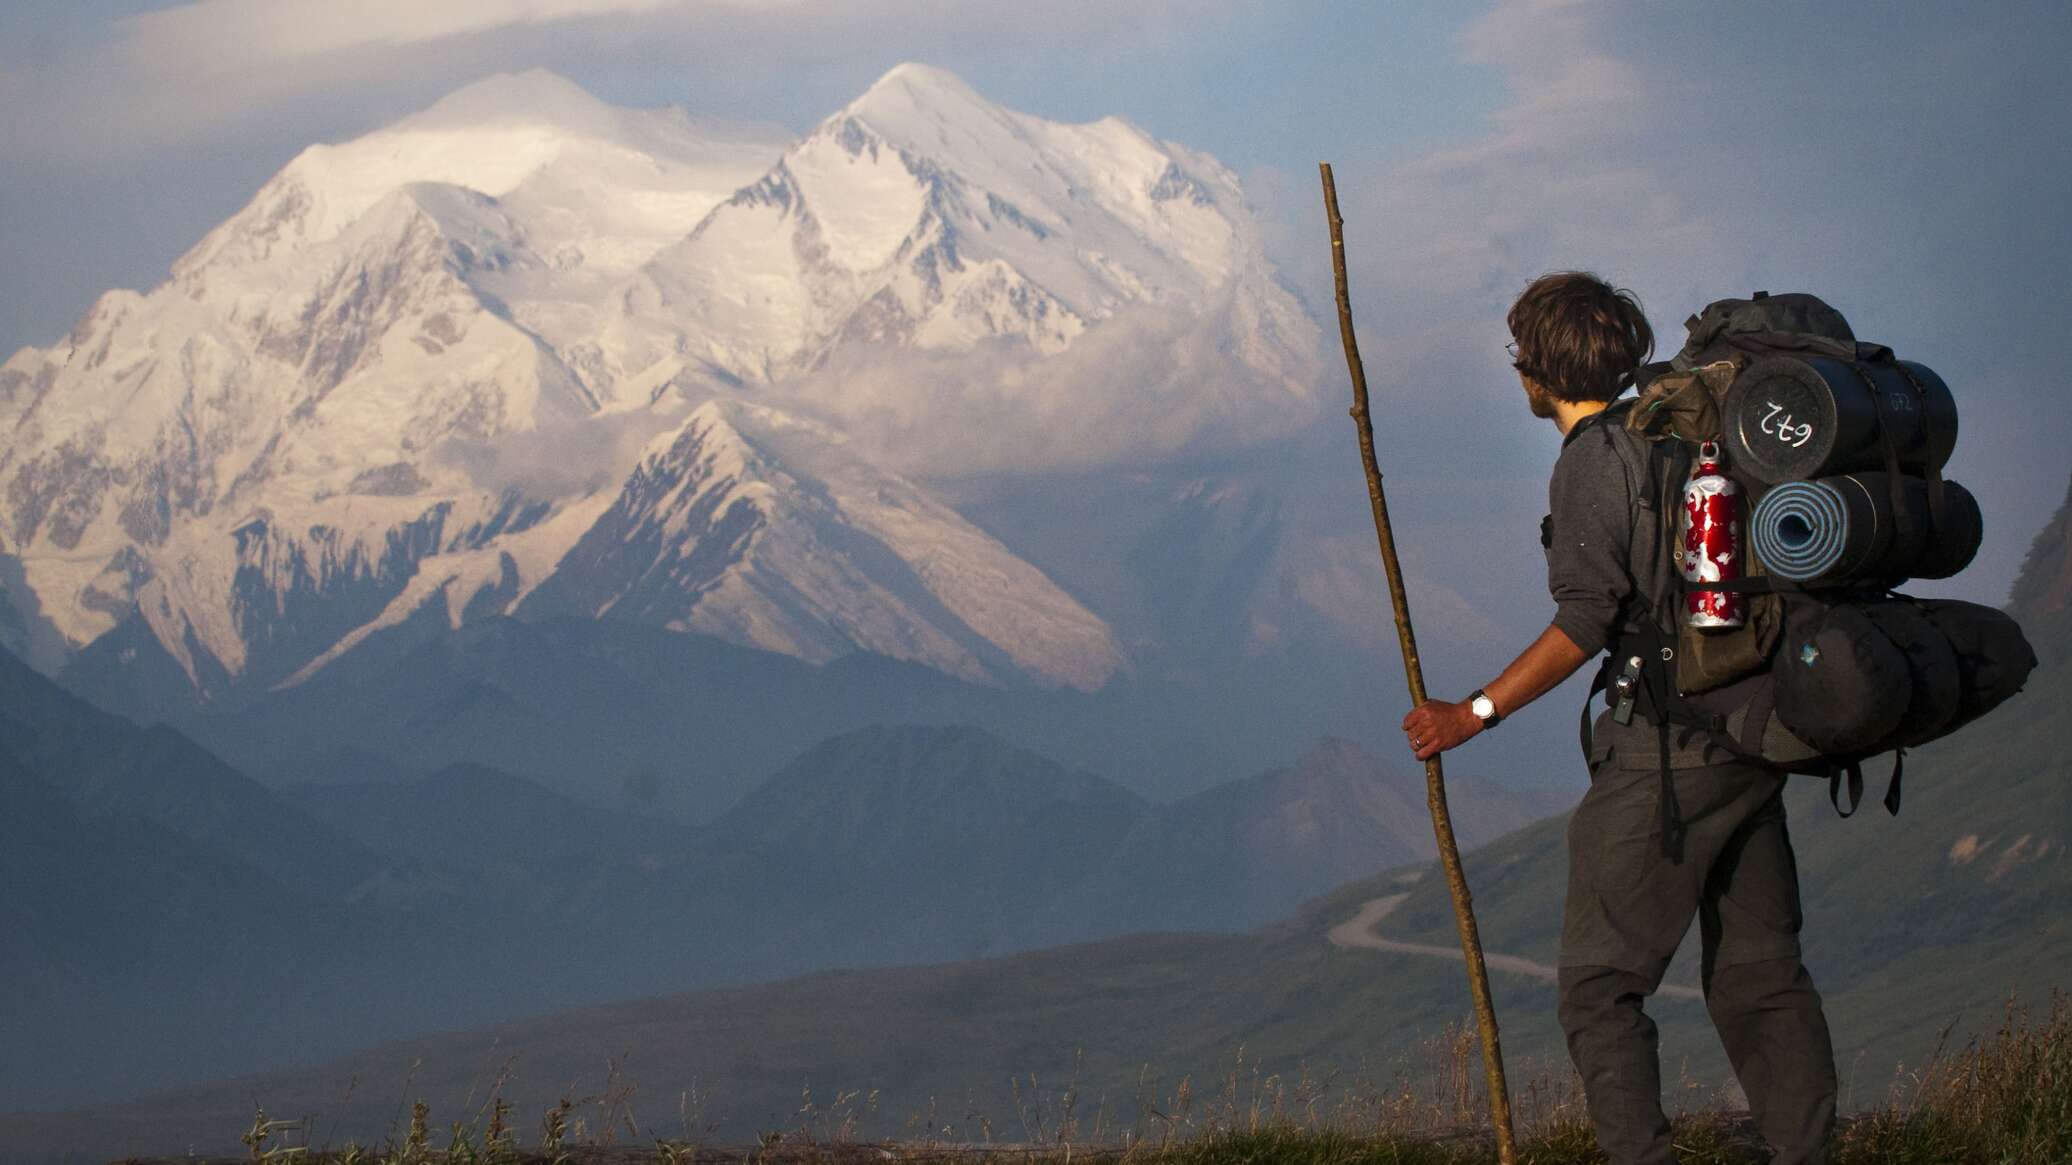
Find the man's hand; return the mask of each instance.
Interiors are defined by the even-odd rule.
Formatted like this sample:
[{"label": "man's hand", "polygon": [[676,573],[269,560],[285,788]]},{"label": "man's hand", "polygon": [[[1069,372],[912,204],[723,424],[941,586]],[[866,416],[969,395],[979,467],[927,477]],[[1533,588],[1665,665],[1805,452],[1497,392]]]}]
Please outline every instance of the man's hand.
[{"label": "man's hand", "polygon": [[[1485,691],[1502,716],[1510,716],[1574,673],[1589,658],[1560,628],[1550,625],[1499,677],[1488,684]],[[1421,761],[1464,742],[1483,730],[1481,721],[1467,702],[1455,703],[1429,699],[1405,717],[1402,725],[1415,756]]]},{"label": "man's hand", "polygon": [[1467,702],[1455,703],[1438,700],[1428,700],[1405,716],[1402,726],[1417,759],[1423,761],[1438,753],[1463,743],[1481,731],[1483,724]]}]

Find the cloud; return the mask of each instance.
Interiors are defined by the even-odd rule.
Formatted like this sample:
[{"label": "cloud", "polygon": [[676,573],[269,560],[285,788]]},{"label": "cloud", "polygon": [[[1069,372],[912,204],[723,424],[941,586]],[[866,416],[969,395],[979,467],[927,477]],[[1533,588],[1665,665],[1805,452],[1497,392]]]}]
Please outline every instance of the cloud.
[{"label": "cloud", "polygon": [[381,106],[398,94],[417,104],[425,94],[491,70],[512,56],[538,52],[577,30],[624,22],[783,10],[787,0],[375,0],[344,4],[321,0],[201,0],[111,20],[98,40],[73,44],[51,58],[22,61],[13,80],[34,98],[7,119],[9,146],[88,160],[149,150],[275,119],[320,120],[328,103],[341,100],[348,111]]},{"label": "cloud", "polygon": [[[630,79],[679,78],[675,94],[804,91],[815,105],[838,90],[846,96],[897,60],[978,54],[1006,62],[1023,78],[1049,82],[1101,67],[1104,56],[1183,40],[1247,0],[1148,0],[1119,8],[1102,0],[971,0],[947,6],[938,0],[364,0],[196,0],[105,22],[85,39],[82,16],[42,55],[0,42],[0,89],[26,95],[0,109],[0,148],[79,161],[140,154],[186,143],[215,142],[256,127],[295,126],[298,133],[347,133],[384,120],[487,73],[545,67],[585,79],[594,74]],[[1039,63],[1027,54],[1072,47],[1070,58]]]},{"label": "cloud", "polygon": [[690,410],[690,403],[680,401],[650,409],[633,410],[599,417],[564,418],[546,423],[535,429],[513,431],[488,440],[454,438],[442,443],[432,453],[432,465],[463,471],[478,488],[497,493],[511,492],[532,499],[564,499],[618,484],[634,468],[644,447],[658,436],[680,427]]},{"label": "cloud", "polygon": [[[2072,414],[2041,401],[2035,386],[2058,380],[2039,341],[2072,307],[2061,272],[2072,246],[2063,214],[2048,205],[2072,175],[2059,121],[2072,93],[2057,61],[2072,25],[2065,10],[1895,6],[1874,23],[1835,9],[1764,3],[1742,10],[1618,0],[1503,0],[1465,28],[1456,42],[1462,64],[1495,71],[1510,94],[1479,132],[1442,144],[1403,164],[1372,159],[1339,168],[1357,308],[1377,391],[1401,421],[1421,431],[1474,433],[1482,464],[1545,466],[1553,435],[1525,415],[1500,351],[1505,307],[1530,278],[1554,269],[1588,268],[1638,292],[1656,327],[1659,356],[1681,345],[1684,317],[1712,299],[1761,289],[1815,291],[1843,310],[1860,334],[1936,367],[1960,394],[1967,432],[1950,470],[1978,492],[1988,511],[1988,550],[1955,588],[1997,602],[2022,548],[2063,488]],[[1409,445],[1399,467],[1439,484],[1464,477],[1457,451]],[[1538,499],[1521,496],[1515,523],[1538,518]]]},{"label": "cloud", "polygon": [[1018,342],[998,341],[954,351],[855,345],[839,351],[821,369],[773,388],[788,408],[818,416],[853,436],[878,460],[916,477],[949,477],[996,472],[1062,472],[1225,451],[1301,430],[1316,418],[1317,349],[1313,330],[1283,337],[1288,348],[1269,353],[1270,367],[1256,367],[1231,349],[1249,310],[1227,290],[1216,302],[1188,309],[1136,304],[1102,321],[1060,353],[1042,357]]},{"label": "cloud", "polygon": [[[685,0],[439,0],[362,0],[348,5],[322,0],[201,0],[191,3],[125,17],[119,24],[115,52],[141,68],[156,68],[169,61],[202,75],[226,75],[248,69],[269,69],[350,50],[436,41],[516,25],[536,25],[604,15],[645,14],[672,7],[686,7]],[[751,5],[759,0],[732,0]]]}]

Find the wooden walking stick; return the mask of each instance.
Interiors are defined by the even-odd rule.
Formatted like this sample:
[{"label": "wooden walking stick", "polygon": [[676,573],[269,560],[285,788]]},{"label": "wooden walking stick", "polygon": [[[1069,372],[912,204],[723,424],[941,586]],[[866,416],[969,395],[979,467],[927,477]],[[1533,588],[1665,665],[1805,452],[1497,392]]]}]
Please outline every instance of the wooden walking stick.
[{"label": "wooden walking stick", "polygon": [[[1353,402],[1350,414],[1356,422],[1372,512],[1394,611],[1413,707],[1424,704],[1426,693],[1376,456],[1363,366],[1358,352],[1350,305],[1341,220],[1330,163],[1319,163],[1330,232],[1340,332],[1352,382]],[[1447,805],[1440,754],[1435,753],[1425,762],[1430,810],[1437,839],[1439,853],[1453,901],[1482,1048],[1499,1158],[1502,1165],[1515,1165],[1516,1148],[1496,1020],[1471,895],[1465,879]]]}]

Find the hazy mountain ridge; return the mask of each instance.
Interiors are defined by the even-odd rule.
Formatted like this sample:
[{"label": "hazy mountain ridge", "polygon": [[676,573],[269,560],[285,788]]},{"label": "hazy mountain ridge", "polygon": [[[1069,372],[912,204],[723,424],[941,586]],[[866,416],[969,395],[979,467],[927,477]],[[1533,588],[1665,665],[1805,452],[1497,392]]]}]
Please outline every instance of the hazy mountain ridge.
[{"label": "hazy mountain ridge", "polygon": [[[4,954],[24,999],[50,1003],[6,1062],[10,1088],[45,1102],[178,1079],[197,1048],[214,1064],[266,1064],[275,1056],[325,1054],[430,1025],[475,1022],[582,1001],[852,965],[903,963],[1077,941],[1147,925],[1239,926],[1311,893],[1319,869],[1376,868],[1408,825],[1372,817],[1341,821],[1331,836],[1270,837],[1281,825],[1228,819],[1251,811],[1254,799],[1202,797],[1164,805],[971,728],[871,727],[811,747],[702,827],[656,812],[672,779],[666,770],[626,768],[620,804],[643,815],[588,806],[517,775],[459,764],[417,778],[367,753],[356,767],[385,780],[265,789],[163,724],[146,730],[87,707],[11,657],[0,661],[0,695],[7,696],[0,775],[17,780],[17,751],[37,765],[9,832],[10,885],[23,886]],[[1217,854],[1207,895],[1180,864],[1140,873],[1112,859],[1145,829],[1170,818],[1209,843],[1243,834],[1252,844]],[[413,669],[427,725],[394,724],[399,740],[453,723],[444,701],[503,701],[506,728],[532,719],[518,704],[435,670]],[[636,658],[631,672],[564,713],[577,719],[611,718],[644,699],[665,716],[670,705],[645,683],[653,664]],[[1357,785],[1405,780],[1336,744],[1321,802],[1358,803]],[[722,663],[712,680],[738,691],[743,668],[774,667],[821,674],[787,658],[733,648],[740,668]],[[274,1007],[295,1009],[292,1045],[280,1045]],[[110,1054],[142,1032],[156,1051]],[[336,711],[321,683],[307,689],[321,710]],[[552,627],[503,622],[522,637]],[[873,679],[867,672],[830,681],[843,688]]]},{"label": "hazy mountain ridge", "polygon": [[344,896],[379,871],[376,855],[280,800],[271,790],[230,767],[176,731],[161,725],[140,729],[118,717],[97,710],[51,684],[10,654],[0,651],[0,734],[22,771],[35,774],[89,824],[105,814],[142,817],[205,848],[228,854],[303,892]]},{"label": "hazy mountain ridge", "polygon": [[[1293,903],[1373,872],[1437,856],[1421,769],[1383,764],[1347,740],[1326,739],[1289,766],[1219,785],[1145,815],[1099,863],[1097,884],[1131,888],[1126,896],[1138,928],[1229,927],[1231,918],[1253,926],[1284,916]],[[1574,798],[1563,792],[1521,793],[1458,772],[1448,779],[1448,794],[1461,844],[1478,845],[1568,807]]]},{"label": "hazy mountain ridge", "polygon": [[2041,658],[2054,662],[2066,658],[2058,652],[2072,646],[2072,491],[2068,491],[2067,499],[2032,542],[2022,568],[2011,589],[2008,609],[2028,630]]}]

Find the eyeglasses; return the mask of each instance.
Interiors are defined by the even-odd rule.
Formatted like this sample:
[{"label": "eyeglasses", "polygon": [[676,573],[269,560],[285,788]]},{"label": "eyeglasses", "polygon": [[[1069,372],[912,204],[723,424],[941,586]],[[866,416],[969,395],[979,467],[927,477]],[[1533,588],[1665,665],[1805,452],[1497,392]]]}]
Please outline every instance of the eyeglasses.
[{"label": "eyeglasses", "polygon": [[1528,372],[1526,363],[1521,359],[1521,351],[1518,343],[1515,339],[1505,344],[1505,350],[1511,359],[1512,367],[1516,370],[1522,372]]}]

